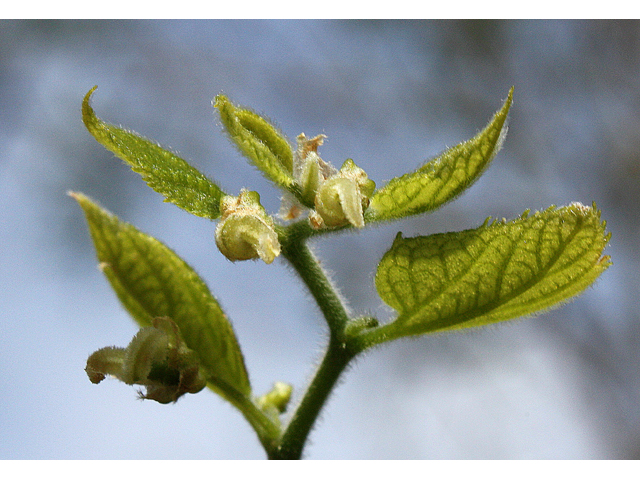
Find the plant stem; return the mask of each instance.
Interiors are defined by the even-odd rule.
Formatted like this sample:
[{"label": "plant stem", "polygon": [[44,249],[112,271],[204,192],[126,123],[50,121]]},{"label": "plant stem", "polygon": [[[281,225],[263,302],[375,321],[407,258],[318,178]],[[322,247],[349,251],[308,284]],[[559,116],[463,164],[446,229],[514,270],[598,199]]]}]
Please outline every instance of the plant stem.
[{"label": "plant stem", "polygon": [[232,388],[221,388],[219,381],[217,385],[208,385],[215,391],[221,395],[237,408],[251,425],[257,434],[260,441],[267,452],[272,451],[279,443],[281,432],[280,427],[264,414],[249,397],[240,393],[236,390]]},{"label": "plant stem", "polygon": [[314,233],[308,227],[308,222],[300,222],[281,230],[279,236],[282,248],[282,255],[289,261],[306,285],[316,301],[328,324],[330,331],[330,339],[326,353],[308,389],[285,430],[278,447],[268,452],[269,459],[299,459],[310,431],[335,384],[347,365],[359,351],[351,348],[351,344],[345,340],[345,328],[350,319],[343,303],[318,261],[306,244],[306,239]]},{"label": "plant stem", "polygon": [[291,230],[286,230],[287,234],[279,235],[282,248],[282,254],[291,264],[309,289],[326,319],[332,334],[342,338],[344,330],[349,318],[344,305],[329,279],[312,252],[306,244],[308,233],[302,230],[302,225],[295,224],[290,227]]},{"label": "plant stem", "polygon": [[313,425],[339,377],[347,365],[354,356],[344,345],[332,336],[327,351],[319,368],[305,395],[286,429],[279,446],[275,451],[269,452],[269,459],[296,460],[301,458],[302,452],[309,433]]}]

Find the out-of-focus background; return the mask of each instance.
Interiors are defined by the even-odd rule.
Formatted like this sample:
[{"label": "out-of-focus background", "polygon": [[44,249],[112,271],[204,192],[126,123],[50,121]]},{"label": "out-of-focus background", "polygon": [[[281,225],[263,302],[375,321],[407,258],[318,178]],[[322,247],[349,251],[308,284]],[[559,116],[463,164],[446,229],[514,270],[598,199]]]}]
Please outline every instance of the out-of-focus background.
[{"label": "out-of-focus background", "polygon": [[311,436],[305,455],[311,459],[567,459],[634,458],[640,457],[640,340],[638,235],[640,231],[640,22],[629,21],[0,21],[0,459],[263,459],[260,443],[241,415],[212,392],[184,396],[175,406],[136,400],[135,389],[112,379],[92,386],[83,370],[88,353],[107,345],[125,346],[137,330],[99,271],[81,210],[65,192],[82,191],[122,218],[167,243],[202,275],[229,315],[240,341],[256,393],[264,393],[276,379],[293,383],[298,393],[306,385],[323,348],[326,330],[308,295],[282,261],[230,263],[215,249],[214,224],[169,205],[85,132],[79,115],[82,96],[97,83],[93,104],[99,116],[175,149],[232,194],[244,187],[258,190],[271,213],[279,208],[279,194],[241,157],[222,134],[210,101],[219,92],[272,118],[292,140],[300,133],[328,135],[320,155],[337,166],[351,156],[379,185],[419,165],[440,151],[474,135],[500,106],[512,84],[516,86],[509,133],[505,146],[485,175],[462,197],[431,214],[356,233],[320,239],[313,245],[354,311],[391,318],[372,286],[375,266],[399,230],[408,236],[477,227],[488,216],[512,218],[529,208],[536,210],[572,202],[597,203],[613,235],[608,251],[615,264],[577,301],[539,316],[477,331],[393,342],[366,355],[345,374]]}]

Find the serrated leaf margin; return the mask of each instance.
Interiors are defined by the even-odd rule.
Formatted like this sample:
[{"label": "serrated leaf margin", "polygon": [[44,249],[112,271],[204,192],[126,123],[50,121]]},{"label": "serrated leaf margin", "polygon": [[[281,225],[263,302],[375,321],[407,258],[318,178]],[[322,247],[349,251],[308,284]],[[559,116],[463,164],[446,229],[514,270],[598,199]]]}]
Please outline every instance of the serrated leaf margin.
[{"label": "serrated leaf margin", "polygon": [[[201,364],[208,372],[209,386],[226,398],[230,394],[230,388],[245,396],[250,396],[251,389],[245,363],[231,323],[203,280],[186,262],[160,241],[140,231],[132,225],[121,221],[113,214],[104,209],[82,193],[68,192],[83,209],[96,250],[100,266],[123,305],[141,327],[149,326],[154,317],[169,317],[178,325],[186,345],[198,355]],[[139,282],[147,281],[153,278],[157,295],[166,302],[142,298],[141,292],[135,290]],[[125,260],[124,248],[136,249],[126,253],[131,256]]]},{"label": "serrated leaf margin", "polygon": [[502,146],[508,129],[508,114],[512,104],[513,91],[512,87],[502,107],[482,131],[473,138],[447,150],[415,171],[395,178],[373,193],[365,217],[367,223],[393,220],[423,213],[436,209],[458,196],[481,176]]},{"label": "serrated leaf margin", "polygon": [[[610,256],[601,254],[611,238],[595,205],[589,207],[576,203],[561,208],[553,207],[530,216],[526,213],[519,218],[510,222],[487,221],[477,229],[422,237],[404,238],[399,233],[391,249],[383,256],[376,273],[376,287],[382,299],[400,313],[394,321],[367,333],[374,344],[398,337],[480,326],[538,313],[562,304],[580,293],[595,281],[598,276],[611,265]],[[508,289],[536,268],[540,271],[515,291]],[[555,236],[560,239],[557,249],[549,247]],[[536,242],[544,246],[536,259]],[[499,271],[495,279],[490,276],[491,271]],[[557,231],[546,227],[551,223],[555,224]],[[473,288],[480,292],[474,297]],[[493,297],[497,288],[501,293]],[[533,258],[535,267],[529,263]]]},{"label": "serrated leaf margin", "polygon": [[82,117],[86,128],[98,142],[130,166],[133,171],[139,174],[151,188],[165,197],[165,201],[172,203],[194,215],[216,220],[220,215],[220,200],[225,194],[218,185],[176,154],[132,131],[102,121],[96,114],[90,104],[90,100],[98,86],[94,86],[85,96],[82,105]]}]

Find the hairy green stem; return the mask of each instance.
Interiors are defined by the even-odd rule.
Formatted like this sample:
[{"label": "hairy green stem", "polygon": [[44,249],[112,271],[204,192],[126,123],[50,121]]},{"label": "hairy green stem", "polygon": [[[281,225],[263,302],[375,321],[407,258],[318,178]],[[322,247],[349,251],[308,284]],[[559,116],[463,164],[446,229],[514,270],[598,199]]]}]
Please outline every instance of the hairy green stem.
[{"label": "hairy green stem", "polygon": [[359,351],[351,348],[351,344],[345,339],[345,328],[350,319],[343,303],[330,281],[306,243],[308,238],[314,234],[308,226],[308,222],[299,222],[281,230],[279,234],[283,257],[287,259],[307,286],[316,301],[328,324],[330,331],[330,339],[326,353],[308,389],[285,430],[278,447],[273,450],[267,450],[269,459],[300,459],[307,437],[336,382],[348,364]]},{"label": "hairy green stem", "polygon": [[281,433],[280,427],[273,422],[251,399],[232,388],[224,388],[218,381],[217,385],[208,384],[212,389],[221,395],[238,409],[252,426],[258,436],[261,443],[267,452],[274,450],[277,446],[279,442]]},{"label": "hairy green stem", "polygon": [[332,337],[324,358],[313,380],[286,429],[279,446],[276,450],[269,452],[269,459],[292,460],[300,459],[306,441],[310,431],[335,384],[349,362],[354,357],[354,353],[348,350],[343,343],[337,341]]},{"label": "hairy green stem", "polygon": [[346,324],[350,319],[343,304],[335,289],[312,252],[305,242],[310,233],[303,230],[305,224],[294,224],[292,230],[287,230],[279,235],[283,256],[289,261],[306,285],[316,301],[328,324],[332,335],[342,337]]},{"label": "hairy green stem", "polygon": [[349,339],[351,343],[352,348],[358,351],[363,351],[381,343],[387,342],[402,336],[402,331],[398,334],[398,329],[396,323],[390,323],[380,326],[374,325],[370,328],[364,328]]}]

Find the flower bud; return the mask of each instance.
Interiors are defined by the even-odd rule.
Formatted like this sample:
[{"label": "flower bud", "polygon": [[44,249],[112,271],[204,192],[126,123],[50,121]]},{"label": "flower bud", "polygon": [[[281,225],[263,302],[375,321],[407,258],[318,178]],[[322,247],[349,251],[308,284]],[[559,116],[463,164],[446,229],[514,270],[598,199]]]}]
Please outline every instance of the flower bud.
[{"label": "flower bud", "polygon": [[297,148],[294,154],[293,161],[293,173],[296,184],[300,190],[300,198],[303,204],[309,207],[313,206],[315,197],[320,184],[329,177],[337,173],[337,169],[321,159],[317,152],[318,147],[322,145],[326,135],[319,135],[309,140],[302,132],[297,138]]},{"label": "flower bud", "polygon": [[293,155],[293,173],[296,189],[295,196],[284,196],[279,216],[286,220],[295,219],[305,207],[313,209],[309,212],[309,221],[312,227],[316,229],[346,226],[350,224],[357,228],[364,228],[364,211],[369,205],[369,201],[375,189],[375,183],[369,179],[365,171],[357,166],[350,158],[346,160],[339,171],[329,163],[322,160],[317,151],[326,137],[321,134],[309,140],[302,132],[297,138],[297,148]]},{"label": "flower bud", "polygon": [[335,176],[324,182],[318,191],[315,200],[316,211],[320,216],[327,227],[337,227],[347,225],[349,223],[358,228],[364,228],[364,219],[362,209],[360,196],[355,182],[351,179]]},{"label": "flower bud", "polygon": [[274,229],[273,219],[268,215],[260,203],[259,193],[243,190],[238,197],[228,196],[223,197],[221,201],[221,208],[222,216],[215,233],[216,244],[223,255],[232,261],[260,258],[269,265],[280,253],[280,245],[277,234]]},{"label": "flower bud", "polygon": [[[311,220],[313,225],[323,224],[328,227],[337,227],[350,224],[358,228],[364,228],[364,209],[369,205],[369,199],[375,188],[375,184],[362,169],[356,166],[352,159],[347,159],[337,174],[326,180],[319,188],[315,198],[315,206],[317,215],[312,215]],[[318,215],[322,221],[318,220]]]},{"label": "flower bud", "polygon": [[352,159],[347,159],[343,164],[338,174],[343,177],[352,179],[356,184],[363,201],[363,208],[368,207],[369,200],[375,189],[375,182],[367,177],[368,176],[364,170],[356,165]]},{"label": "flower bud", "polygon": [[310,152],[301,166],[297,182],[300,189],[301,200],[303,204],[312,205],[318,188],[324,179],[320,171],[319,163],[320,157],[314,152]]},{"label": "flower bud", "polygon": [[290,400],[292,392],[292,386],[283,382],[275,382],[272,390],[258,398],[257,401],[258,406],[264,411],[274,409],[279,413],[284,413]]}]

